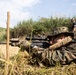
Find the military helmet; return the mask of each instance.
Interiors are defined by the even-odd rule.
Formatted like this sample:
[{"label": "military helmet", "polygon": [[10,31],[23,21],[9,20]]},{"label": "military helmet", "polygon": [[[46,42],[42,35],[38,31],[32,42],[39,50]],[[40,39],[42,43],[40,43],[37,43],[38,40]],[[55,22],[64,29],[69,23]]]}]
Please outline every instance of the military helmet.
[{"label": "military helmet", "polygon": [[57,34],[69,32],[68,28],[66,27],[58,27],[56,28],[52,31],[53,36],[54,35],[58,35]]},{"label": "military helmet", "polygon": [[52,32],[52,35],[48,35],[48,37],[52,37],[57,36],[61,34],[68,35],[74,37],[74,35],[71,31],[70,33],[68,27],[56,27],[58,28],[54,28]]}]

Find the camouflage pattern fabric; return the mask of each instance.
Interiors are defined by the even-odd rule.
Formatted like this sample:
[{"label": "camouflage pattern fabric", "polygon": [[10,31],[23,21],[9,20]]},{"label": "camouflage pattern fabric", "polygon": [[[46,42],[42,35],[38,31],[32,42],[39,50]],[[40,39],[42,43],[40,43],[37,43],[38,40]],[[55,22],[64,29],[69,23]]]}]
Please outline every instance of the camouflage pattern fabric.
[{"label": "camouflage pattern fabric", "polygon": [[76,41],[74,42],[70,42],[66,47],[67,51],[69,51],[75,55],[76,57]]},{"label": "camouflage pattern fabric", "polygon": [[37,50],[34,57],[39,60],[36,61],[42,63],[46,66],[52,66],[57,64],[58,61],[61,65],[70,63],[71,62],[74,60],[76,61],[76,50],[75,46],[76,48],[76,43],[72,43],[68,44],[66,47],[62,47],[55,50],[50,51],[45,49],[43,50],[45,51],[38,52]]},{"label": "camouflage pattern fabric", "polygon": [[[50,50],[50,53],[46,55],[46,56],[44,56],[46,60],[47,58],[47,61],[44,60],[44,63],[49,64],[51,66],[52,65],[56,65],[56,62],[59,62],[61,64],[65,64],[69,63],[74,60],[76,59],[76,56],[71,52],[66,50],[65,48],[65,50],[59,49],[61,50],[56,50],[52,52]],[[50,56],[46,57],[47,55],[48,55]],[[47,62],[48,60],[48,63],[45,62]]]},{"label": "camouflage pattern fabric", "polygon": [[73,33],[71,33],[69,32],[67,27],[60,27],[56,29],[55,29],[53,33],[54,34],[47,37],[50,41],[52,37],[53,39],[53,35],[54,37],[57,36],[58,36],[62,34],[66,35],[67,36],[63,39],[62,40],[62,41],[57,42],[53,44],[47,48],[45,49],[46,48],[40,49],[40,48],[35,46],[34,49],[33,51],[32,49],[33,54],[32,58],[35,59],[33,58],[37,59],[35,60],[37,63],[41,63],[47,66],[53,66],[57,64],[58,63],[62,65],[64,64],[68,64],[73,61],[75,60],[76,62],[76,50],[75,46],[76,48],[76,43],[71,41],[73,40]]}]

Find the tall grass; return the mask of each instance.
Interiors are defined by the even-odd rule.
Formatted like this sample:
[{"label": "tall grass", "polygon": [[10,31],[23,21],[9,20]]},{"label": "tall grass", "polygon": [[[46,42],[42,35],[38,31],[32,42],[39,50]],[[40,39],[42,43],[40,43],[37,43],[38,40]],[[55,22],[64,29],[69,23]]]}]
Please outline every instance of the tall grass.
[{"label": "tall grass", "polygon": [[[29,55],[26,55],[26,51],[22,52],[20,51],[17,55],[9,59],[11,60],[8,62],[9,66],[8,71],[8,75],[76,75],[76,64],[72,63],[70,65],[66,65],[62,66],[61,65],[57,65],[54,67],[39,67],[36,65],[31,66],[33,65],[29,65],[29,61],[28,58],[29,60]],[[4,75],[4,69],[5,65],[4,67],[5,62],[4,61],[0,61],[0,75]]]}]

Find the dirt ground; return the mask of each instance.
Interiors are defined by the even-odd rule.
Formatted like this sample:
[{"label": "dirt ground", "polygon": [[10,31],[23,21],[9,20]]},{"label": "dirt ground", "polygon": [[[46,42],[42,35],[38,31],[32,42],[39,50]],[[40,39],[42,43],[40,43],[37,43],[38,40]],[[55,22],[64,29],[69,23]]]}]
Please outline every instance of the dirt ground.
[{"label": "dirt ground", "polygon": [[[11,57],[17,54],[20,48],[18,47],[13,46],[9,45],[9,57]],[[4,44],[0,44],[0,56],[1,54],[4,59],[6,56],[6,45]]]}]

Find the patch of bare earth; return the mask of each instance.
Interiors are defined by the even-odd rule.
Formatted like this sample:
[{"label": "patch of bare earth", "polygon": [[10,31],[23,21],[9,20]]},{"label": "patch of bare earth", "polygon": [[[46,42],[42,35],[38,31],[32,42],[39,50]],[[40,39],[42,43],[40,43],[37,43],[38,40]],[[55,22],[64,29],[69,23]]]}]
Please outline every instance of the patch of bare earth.
[{"label": "patch of bare earth", "polygon": [[[18,52],[20,48],[18,47],[13,46],[9,45],[9,57],[11,57],[17,54],[18,54]],[[6,57],[6,45],[1,44],[0,47],[0,54],[2,54],[2,56]]]}]

